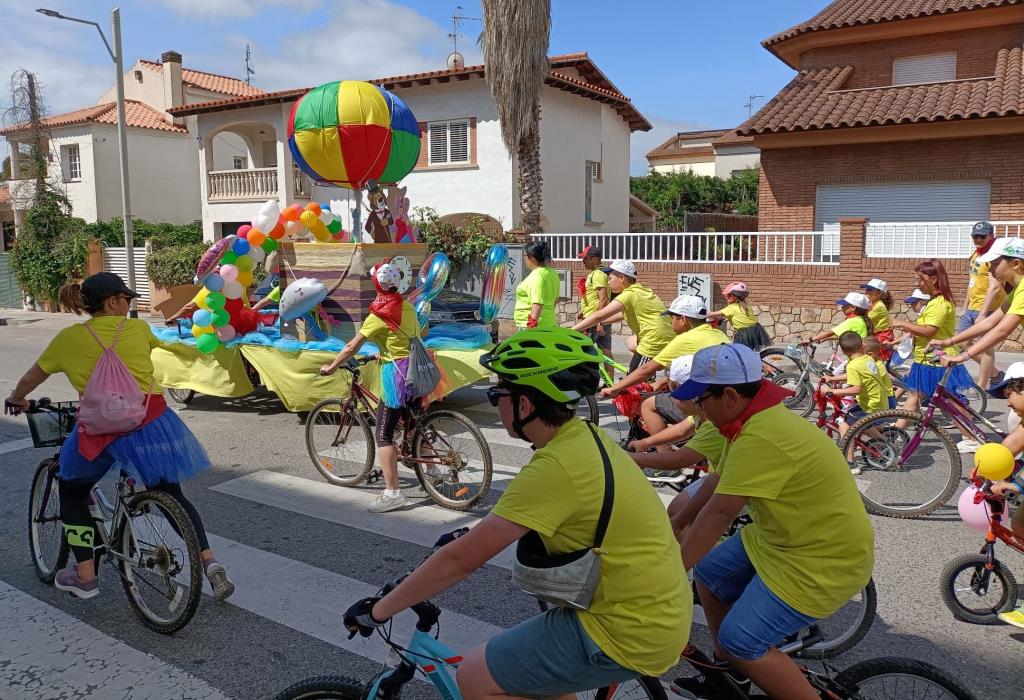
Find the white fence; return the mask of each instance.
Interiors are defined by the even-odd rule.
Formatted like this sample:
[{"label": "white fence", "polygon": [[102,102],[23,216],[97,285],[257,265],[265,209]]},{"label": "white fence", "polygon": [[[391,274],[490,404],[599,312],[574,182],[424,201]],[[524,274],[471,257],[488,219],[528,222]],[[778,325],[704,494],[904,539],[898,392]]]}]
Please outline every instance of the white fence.
[{"label": "white fence", "polygon": [[834,265],[839,263],[839,226],[834,224],[823,231],[799,232],[683,233],[669,232],[647,233],[551,233],[533,234],[532,239],[549,243],[553,260],[576,260],[579,252],[590,244],[599,247],[605,260],[624,259],[636,262],[697,263],[721,264],[738,263],[766,264]]},{"label": "white fence", "polygon": [[[278,172],[276,167],[264,168],[212,171],[208,172],[208,200],[212,202],[231,201],[260,201],[279,197]],[[308,198],[311,189],[307,185],[307,179],[297,168],[293,168],[291,183],[293,197]]]},{"label": "white fence", "polygon": [[[946,222],[868,223],[865,244],[865,258],[964,258],[969,256],[974,247],[971,241],[970,233],[975,222]],[[1024,231],[1024,221],[993,222],[997,236],[1021,236]]]},{"label": "white fence", "polygon": [[[133,259],[135,271],[135,291],[139,293],[138,306],[146,309],[150,308],[149,282],[146,270],[147,249],[143,247],[134,247]],[[103,247],[103,267],[105,271],[113,272],[121,277],[128,284],[128,270],[125,247]]]}]

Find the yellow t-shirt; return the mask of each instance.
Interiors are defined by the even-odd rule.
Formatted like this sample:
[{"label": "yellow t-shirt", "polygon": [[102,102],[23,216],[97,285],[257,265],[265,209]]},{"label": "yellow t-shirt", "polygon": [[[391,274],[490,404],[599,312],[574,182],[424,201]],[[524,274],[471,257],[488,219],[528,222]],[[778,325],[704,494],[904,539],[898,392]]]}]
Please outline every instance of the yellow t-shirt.
[{"label": "yellow t-shirt", "polygon": [[676,336],[656,355],[652,359],[663,367],[668,368],[673,360],[680,357],[691,355],[704,348],[720,344],[725,344],[729,342],[727,336],[721,331],[705,323]]},{"label": "yellow t-shirt", "polygon": [[[581,304],[581,310],[584,316],[588,316],[598,310],[599,298],[598,290],[601,288],[609,289],[608,275],[599,269],[594,269],[587,274],[585,285],[585,292]],[[610,300],[610,291],[608,295]]]},{"label": "yellow t-shirt", "polygon": [[527,325],[533,304],[542,304],[541,314],[538,318],[538,327],[555,326],[556,322],[554,306],[558,296],[560,285],[557,273],[552,269],[545,267],[536,267],[520,283],[516,288],[515,295],[515,303],[513,315],[515,324],[519,327],[523,327]]},{"label": "yellow t-shirt", "polygon": [[836,326],[831,329],[837,338],[843,333],[849,331],[853,331],[863,338],[868,335],[867,328],[867,324],[861,316],[853,316],[846,319]]},{"label": "yellow t-shirt", "polygon": [[[913,362],[931,366],[938,366],[942,363],[930,351],[926,351],[926,346],[930,340],[940,340],[952,337],[955,333],[955,324],[956,312],[954,304],[940,295],[936,295],[929,300],[918,316],[914,323],[918,325],[937,327],[937,331],[931,338],[920,336],[914,336],[913,345]],[[954,355],[959,354],[959,350],[955,344],[944,349],[947,355]]]},{"label": "yellow t-shirt", "polygon": [[873,325],[875,333],[888,330],[892,327],[888,310],[883,302],[879,299],[868,312],[868,316]]},{"label": "yellow t-shirt", "polygon": [[880,381],[882,386],[885,403],[885,408],[888,408],[888,398],[893,397],[895,395],[889,374],[884,362],[880,361],[875,361],[875,363]]},{"label": "yellow t-shirt", "polygon": [[752,309],[748,304],[730,303],[720,311],[725,317],[734,331],[736,331],[756,325],[757,319]]},{"label": "yellow t-shirt", "polygon": [[885,392],[875,360],[866,354],[849,361],[846,366],[847,382],[848,386],[859,386],[860,390],[857,396],[858,405],[867,413],[872,413],[884,410],[888,407],[887,396]]},{"label": "yellow t-shirt", "polygon": [[652,358],[660,352],[675,336],[668,318],[661,315],[667,307],[651,289],[635,282],[619,294],[615,299],[622,304],[624,318],[628,326],[638,338],[636,353],[642,356]]},{"label": "yellow t-shirt", "polygon": [[[969,262],[969,281],[967,293],[967,309],[981,311],[990,285],[990,269],[991,263],[983,263],[978,261],[979,256],[976,250],[971,254]],[[995,296],[993,308],[997,308],[1002,301],[1004,293],[1001,289]]]},{"label": "yellow t-shirt", "polygon": [[403,299],[402,308],[402,317],[399,326],[399,332],[393,332],[381,318],[372,313],[367,316],[359,330],[359,334],[378,346],[383,361],[388,361],[408,357],[410,341],[412,337],[418,334],[419,326],[414,307],[407,301]]},{"label": "yellow t-shirt", "polygon": [[686,447],[702,455],[708,460],[708,473],[716,473],[723,453],[726,447],[726,441],[714,424],[709,421],[701,421],[690,440],[685,443]]},{"label": "yellow t-shirt", "polygon": [[[153,366],[150,356],[150,350],[163,345],[153,334],[148,324],[144,320],[112,316],[101,316],[85,321],[106,347],[113,342],[119,323],[125,323],[115,346],[116,353],[136,380],[141,390],[150,393],[160,393],[163,389],[153,380]],[[76,324],[60,331],[51,341],[37,361],[41,369],[49,374],[63,372],[79,394],[83,391],[103,350],[83,324]]]},{"label": "yellow t-shirt", "polygon": [[1002,308],[1004,312],[1016,315],[1024,321],[1024,293],[1018,293],[1024,286],[1024,281],[1008,293],[1002,303]]},{"label": "yellow t-shirt", "polygon": [[830,616],[866,585],[873,569],[874,532],[844,455],[824,432],[779,403],[752,416],[723,455],[717,493],[749,497],[747,508],[754,522],[741,530],[744,548],[760,578],[772,592],[800,613],[819,619]]},{"label": "yellow t-shirt", "polygon": [[[594,642],[616,663],[646,675],[659,676],[677,663],[680,652],[688,640],[692,613],[692,596],[664,506],[639,468],[603,429],[596,430],[608,454],[614,477],[614,503],[602,550],[600,581],[589,609],[577,613],[583,627]],[[512,480],[491,513],[537,531],[549,553],[566,553],[592,546],[604,492],[604,474],[598,449],[589,427],[576,417],[557,430],[552,438]]]}]

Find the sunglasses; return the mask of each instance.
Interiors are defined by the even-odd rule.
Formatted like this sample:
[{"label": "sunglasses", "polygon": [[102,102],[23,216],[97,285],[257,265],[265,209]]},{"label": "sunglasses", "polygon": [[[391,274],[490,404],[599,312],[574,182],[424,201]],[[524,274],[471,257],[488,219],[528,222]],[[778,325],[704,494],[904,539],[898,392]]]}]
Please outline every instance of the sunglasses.
[{"label": "sunglasses", "polygon": [[705,393],[700,396],[693,399],[692,402],[695,406],[699,408],[703,402],[712,397],[711,391]]},{"label": "sunglasses", "polygon": [[984,233],[972,233],[971,236],[972,239],[982,239],[987,238],[992,234]]},{"label": "sunglasses", "polygon": [[510,397],[514,394],[509,390],[496,387],[489,387],[486,392],[489,403],[493,407],[498,407],[501,398]]}]

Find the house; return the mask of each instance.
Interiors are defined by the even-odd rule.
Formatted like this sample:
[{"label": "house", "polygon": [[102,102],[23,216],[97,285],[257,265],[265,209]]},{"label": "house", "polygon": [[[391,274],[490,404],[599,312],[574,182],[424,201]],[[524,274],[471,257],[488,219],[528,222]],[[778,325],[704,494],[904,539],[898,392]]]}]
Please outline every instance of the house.
[{"label": "house", "polygon": [[650,232],[654,232],[656,229],[657,220],[659,216],[658,211],[642,200],[634,195],[630,194],[629,199],[629,233]]},{"label": "house", "polygon": [[[237,79],[182,67],[181,54],[168,50],[159,62],[139,60],[124,76],[132,213],[136,218],[182,224],[198,220],[201,214],[199,183],[195,168],[198,149],[196,138],[181,118],[171,116],[166,110],[181,105],[224,98],[255,96],[264,92]],[[113,87],[94,105],[44,119],[49,145],[49,176],[62,183],[72,204],[73,214],[89,222],[104,221],[122,215],[116,105]],[[16,221],[31,202],[33,182],[23,178],[18,158],[12,158],[12,195]],[[22,124],[0,130],[14,153],[27,144],[30,134]],[[226,160],[217,166],[250,168],[251,162],[229,157],[244,148],[244,142],[225,143]]]},{"label": "house", "polygon": [[1022,68],[1024,36],[1024,4],[1014,0],[836,0],[812,18],[765,40],[763,46],[798,73],[789,84],[736,131],[761,150],[760,230],[818,230],[845,217],[862,217],[881,222],[1016,220],[1024,218],[1024,94]]},{"label": "house", "polygon": [[661,173],[688,172],[698,175],[716,176],[726,180],[742,170],[758,167],[759,151],[754,145],[752,137],[739,135],[731,129],[697,131],[679,132],[646,154],[650,170]]},{"label": "house", "polygon": [[[553,57],[541,96],[541,159],[543,174],[542,228],[549,231],[626,232],[629,222],[629,138],[632,131],[649,130],[652,126],[584,52]],[[514,162],[502,143],[496,110],[490,96],[482,65],[466,66],[455,60],[447,69],[370,80],[398,95],[419,119],[421,150],[415,169],[402,180],[413,206],[432,206],[441,216],[472,213],[490,216],[509,230],[520,221]],[[252,96],[229,98],[170,108],[172,116],[185,118],[198,137],[203,229],[208,241],[227,235],[252,218],[256,202],[275,198],[282,207],[299,201],[341,199],[355,205],[349,190],[314,187],[295,169],[287,140],[287,124],[292,105],[311,88],[300,88]],[[255,134],[265,134],[264,148],[250,152],[261,168],[225,173],[219,168],[225,156],[221,136],[235,134],[251,142]]]}]

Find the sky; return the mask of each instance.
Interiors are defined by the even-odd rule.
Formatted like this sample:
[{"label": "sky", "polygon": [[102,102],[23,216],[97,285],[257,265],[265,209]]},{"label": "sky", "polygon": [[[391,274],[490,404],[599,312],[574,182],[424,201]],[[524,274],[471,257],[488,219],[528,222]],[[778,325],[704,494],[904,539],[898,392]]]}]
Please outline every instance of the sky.
[{"label": "sky", "polygon": [[[554,0],[549,54],[585,51],[654,126],[653,131],[634,133],[631,145],[631,173],[646,173],[645,153],[680,130],[735,127],[746,119],[748,96],[756,94],[755,111],[791,79],[795,72],[759,45],[764,39],[814,15],[828,0],[717,0],[646,0],[640,4],[606,0]],[[167,49],[181,52],[185,67],[242,77],[246,44],[251,45],[255,70],[254,85],[269,90],[308,86],[339,79],[363,79],[443,68],[451,46],[452,17],[457,5],[443,0],[124,0],[120,7],[126,70],[139,58],[157,59]],[[89,0],[0,0],[0,106],[9,105],[8,76],[21,67],[37,73],[49,114],[55,114],[93,104],[113,83],[113,65],[93,27],[49,18],[33,11],[38,5],[101,24],[109,37],[111,4]],[[481,62],[476,40],[481,30],[480,21],[465,20],[458,41],[468,64]],[[479,0],[461,0],[463,17],[481,18]]]}]

